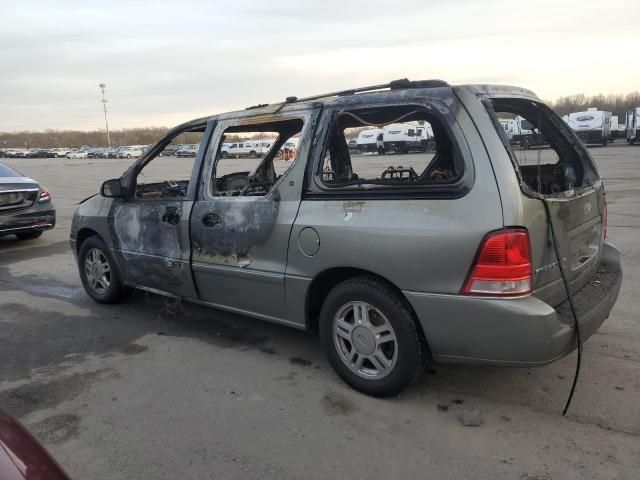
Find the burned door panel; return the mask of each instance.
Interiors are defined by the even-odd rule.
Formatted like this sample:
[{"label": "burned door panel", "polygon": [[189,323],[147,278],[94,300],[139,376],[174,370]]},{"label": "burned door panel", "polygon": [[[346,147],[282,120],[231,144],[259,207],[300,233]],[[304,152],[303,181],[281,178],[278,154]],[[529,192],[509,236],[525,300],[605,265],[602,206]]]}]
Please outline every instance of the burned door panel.
[{"label": "burned door panel", "polygon": [[196,298],[196,296],[189,265],[189,230],[188,219],[193,202],[176,200],[141,200],[135,199],[130,201],[118,200],[113,202],[109,216],[109,222],[116,254],[120,263],[126,283],[156,289],[180,296]]},{"label": "burned door panel", "polygon": [[280,201],[279,195],[277,191],[270,195],[263,197],[223,197],[207,202],[197,202],[193,211],[192,236],[193,263],[200,262],[241,267],[245,267],[251,264],[250,250],[255,246],[263,245],[270,237],[275,227]]},{"label": "burned door panel", "polygon": [[264,197],[223,197],[195,203],[192,217],[191,226],[194,276],[202,299],[211,303],[266,317],[275,320],[283,320],[285,315],[284,300],[284,272],[287,248],[291,226],[297,212],[298,201],[281,201],[280,196],[276,190]]}]

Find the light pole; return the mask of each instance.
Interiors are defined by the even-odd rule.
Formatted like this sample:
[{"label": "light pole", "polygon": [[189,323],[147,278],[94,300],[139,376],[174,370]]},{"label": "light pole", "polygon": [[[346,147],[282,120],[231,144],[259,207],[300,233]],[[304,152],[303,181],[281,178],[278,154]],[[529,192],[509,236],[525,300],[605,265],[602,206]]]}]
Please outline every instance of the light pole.
[{"label": "light pole", "polygon": [[107,139],[107,146],[109,147],[111,146],[110,141],[110,136],[108,123],[107,116],[107,101],[105,96],[105,92],[106,84],[104,83],[100,83],[99,86],[101,90],[101,101],[103,105],[103,109],[105,120],[106,131]]}]

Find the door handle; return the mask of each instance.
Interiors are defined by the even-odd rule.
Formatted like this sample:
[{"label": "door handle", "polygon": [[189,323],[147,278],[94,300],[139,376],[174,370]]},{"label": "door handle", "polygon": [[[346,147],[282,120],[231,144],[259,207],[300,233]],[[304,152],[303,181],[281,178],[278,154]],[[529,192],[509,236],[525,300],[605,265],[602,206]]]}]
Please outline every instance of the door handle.
[{"label": "door handle", "polygon": [[177,225],[179,222],[181,213],[177,207],[171,206],[167,206],[169,207],[165,207],[164,211],[161,217],[161,221],[166,224],[173,226]]},{"label": "door handle", "polygon": [[201,222],[202,220],[203,225],[209,228],[215,227],[217,225],[222,223],[221,218],[220,216],[214,213],[209,213],[204,216],[203,216]]}]

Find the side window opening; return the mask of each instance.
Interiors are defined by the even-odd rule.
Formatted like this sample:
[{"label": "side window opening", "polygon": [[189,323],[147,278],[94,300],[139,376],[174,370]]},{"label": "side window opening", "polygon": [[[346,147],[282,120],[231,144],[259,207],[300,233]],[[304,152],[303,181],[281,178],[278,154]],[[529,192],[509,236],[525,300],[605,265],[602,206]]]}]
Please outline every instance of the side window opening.
[{"label": "side window opening", "polygon": [[440,116],[421,106],[406,105],[381,107],[344,111],[337,114],[330,132],[319,174],[322,183],[328,188],[376,190],[392,187],[422,187],[432,185],[445,185],[459,181],[464,170],[462,160],[454,144],[450,133]]},{"label": "side window opening", "polygon": [[210,192],[211,196],[263,196],[270,192],[278,180],[292,165],[297,152],[298,141],[303,128],[303,122],[300,118],[269,123],[233,126],[226,129],[223,134],[216,153],[213,173],[211,177]]},{"label": "side window opening", "polygon": [[[586,149],[559,117],[543,104],[526,99],[510,98],[497,98],[485,101],[485,107],[491,116],[524,185],[535,193],[541,195],[567,195],[579,189],[591,186],[598,180],[598,174],[590,155]],[[509,124],[509,130],[502,128],[501,123]]]},{"label": "side window opening", "polygon": [[138,174],[136,181],[135,197],[156,199],[165,198],[180,199],[186,197],[195,161],[206,126],[199,126],[192,130],[181,132],[175,136],[164,146],[163,150],[149,160]]}]

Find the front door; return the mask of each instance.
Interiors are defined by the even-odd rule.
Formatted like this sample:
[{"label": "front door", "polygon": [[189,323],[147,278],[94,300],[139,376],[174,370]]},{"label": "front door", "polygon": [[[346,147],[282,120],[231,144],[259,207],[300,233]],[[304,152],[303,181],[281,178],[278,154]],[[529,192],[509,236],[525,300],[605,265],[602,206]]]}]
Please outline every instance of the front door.
[{"label": "front door", "polygon": [[189,220],[196,188],[198,157],[174,157],[174,147],[167,148],[165,155],[163,149],[170,145],[205,142],[205,124],[190,127],[183,131],[178,131],[169,136],[166,144],[155,147],[156,152],[142,158],[122,179],[132,185],[130,195],[125,198],[114,199],[109,215],[109,223],[116,256],[127,284],[189,298],[197,298],[190,268]]},{"label": "front door", "polygon": [[[310,108],[298,109],[294,105],[275,115],[269,115],[268,120],[236,119],[221,121],[217,124],[203,166],[202,180],[191,216],[192,267],[200,298],[209,303],[232,310],[286,323],[285,270],[290,232],[298,211],[310,127],[318,112]],[[270,143],[272,148],[262,157],[242,156],[238,158],[222,155],[221,148],[224,141],[229,139],[244,143],[255,140]],[[285,142],[294,137],[301,137],[297,160],[286,160],[280,151]]]}]

